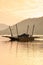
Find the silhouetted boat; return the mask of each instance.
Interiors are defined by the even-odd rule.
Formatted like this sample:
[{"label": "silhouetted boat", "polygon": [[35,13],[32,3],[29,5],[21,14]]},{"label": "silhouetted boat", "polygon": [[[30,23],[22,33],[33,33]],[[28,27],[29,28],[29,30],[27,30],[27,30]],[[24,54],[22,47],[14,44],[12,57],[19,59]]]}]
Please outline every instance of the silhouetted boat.
[{"label": "silhouetted boat", "polygon": [[30,40],[30,42],[34,41],[35,38],[39,38],[41,37],[35,36],[33,36],[34,29],[35,25],[33,25],[32,35],[29,35],[28,32],[29,24],[27,28],[27,33],[28,34],[24,33],[20,35],[18,35],[18,31],[17,24],[16,25],[17,33],[17,37],[13,37],[12,31],[10,25],[9,27],[11,34],[11,36],[2,36],[5,37],[10,38],[11,41],[15,41],[24,42],[29,42]]}]

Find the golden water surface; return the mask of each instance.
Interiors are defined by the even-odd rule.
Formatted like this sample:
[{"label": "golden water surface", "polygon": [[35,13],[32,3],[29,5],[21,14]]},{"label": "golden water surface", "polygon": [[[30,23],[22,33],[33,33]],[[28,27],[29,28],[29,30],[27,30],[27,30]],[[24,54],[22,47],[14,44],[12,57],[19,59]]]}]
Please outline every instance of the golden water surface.
[{"label": "golden water surface", "polygon": [[43,65],[43,42],[42,41],[40,42],[36,41],[38,42],[33,41],[35,42],[30,42],[26,43],[28,42],[23,43],[22,41],[22,43],[18,42],[11,42],[7,39],[3,38],[0,38],[0,65]]}]

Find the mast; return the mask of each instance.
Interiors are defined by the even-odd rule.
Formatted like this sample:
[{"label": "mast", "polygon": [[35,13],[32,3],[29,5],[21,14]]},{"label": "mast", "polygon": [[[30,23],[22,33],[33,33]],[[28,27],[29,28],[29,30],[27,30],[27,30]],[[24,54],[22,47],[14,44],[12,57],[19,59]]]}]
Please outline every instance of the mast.
[{"label": "mast", "polygon": [[35,25],[33,25],[32,34],[33,35]]},{"label": "mast", "polygon": [[28,24],[27,29],[27,33],[28,35],[29,26]]},{"label": "mast", "polygon": [[12,38],[13,36],[12,31],[10,25],[9,27],[11,35]]},{"label": "mast", "polygon": [[16,23],[16,27],[17,35],[18,37],[18,28]]}]

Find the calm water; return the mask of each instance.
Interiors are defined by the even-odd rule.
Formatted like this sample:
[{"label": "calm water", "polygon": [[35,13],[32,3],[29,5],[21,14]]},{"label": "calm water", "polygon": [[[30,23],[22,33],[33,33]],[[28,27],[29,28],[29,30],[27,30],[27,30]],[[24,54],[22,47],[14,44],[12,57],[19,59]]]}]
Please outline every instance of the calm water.
[{"label": "calm water", "polygon": [[25,43],[21,42],[23,43],[17,42],[9,42],[9,39],[4,38],[0,37],[0,65],[43,65],[43,42],[42,41],[40,42],[36,41],[38,42],[32,42],[30,43],[31,42],[26,43],[28,42]]}]

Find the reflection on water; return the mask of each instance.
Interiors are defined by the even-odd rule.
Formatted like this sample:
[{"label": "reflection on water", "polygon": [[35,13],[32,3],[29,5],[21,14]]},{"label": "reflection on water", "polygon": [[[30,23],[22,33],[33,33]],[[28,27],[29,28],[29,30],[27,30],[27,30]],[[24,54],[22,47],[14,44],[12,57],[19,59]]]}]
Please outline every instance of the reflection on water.
[{"label": "reflection on water", "polygon": [[21,42],[23,43],[17,42],[11,42],[7,40],[9,39],[0,38],[0,65],[43,65],[43,42],[37,42],[39,41],[35,42],[36,41],[32,42],[30,42],[26,43],[28,42],[25,43]]}]

